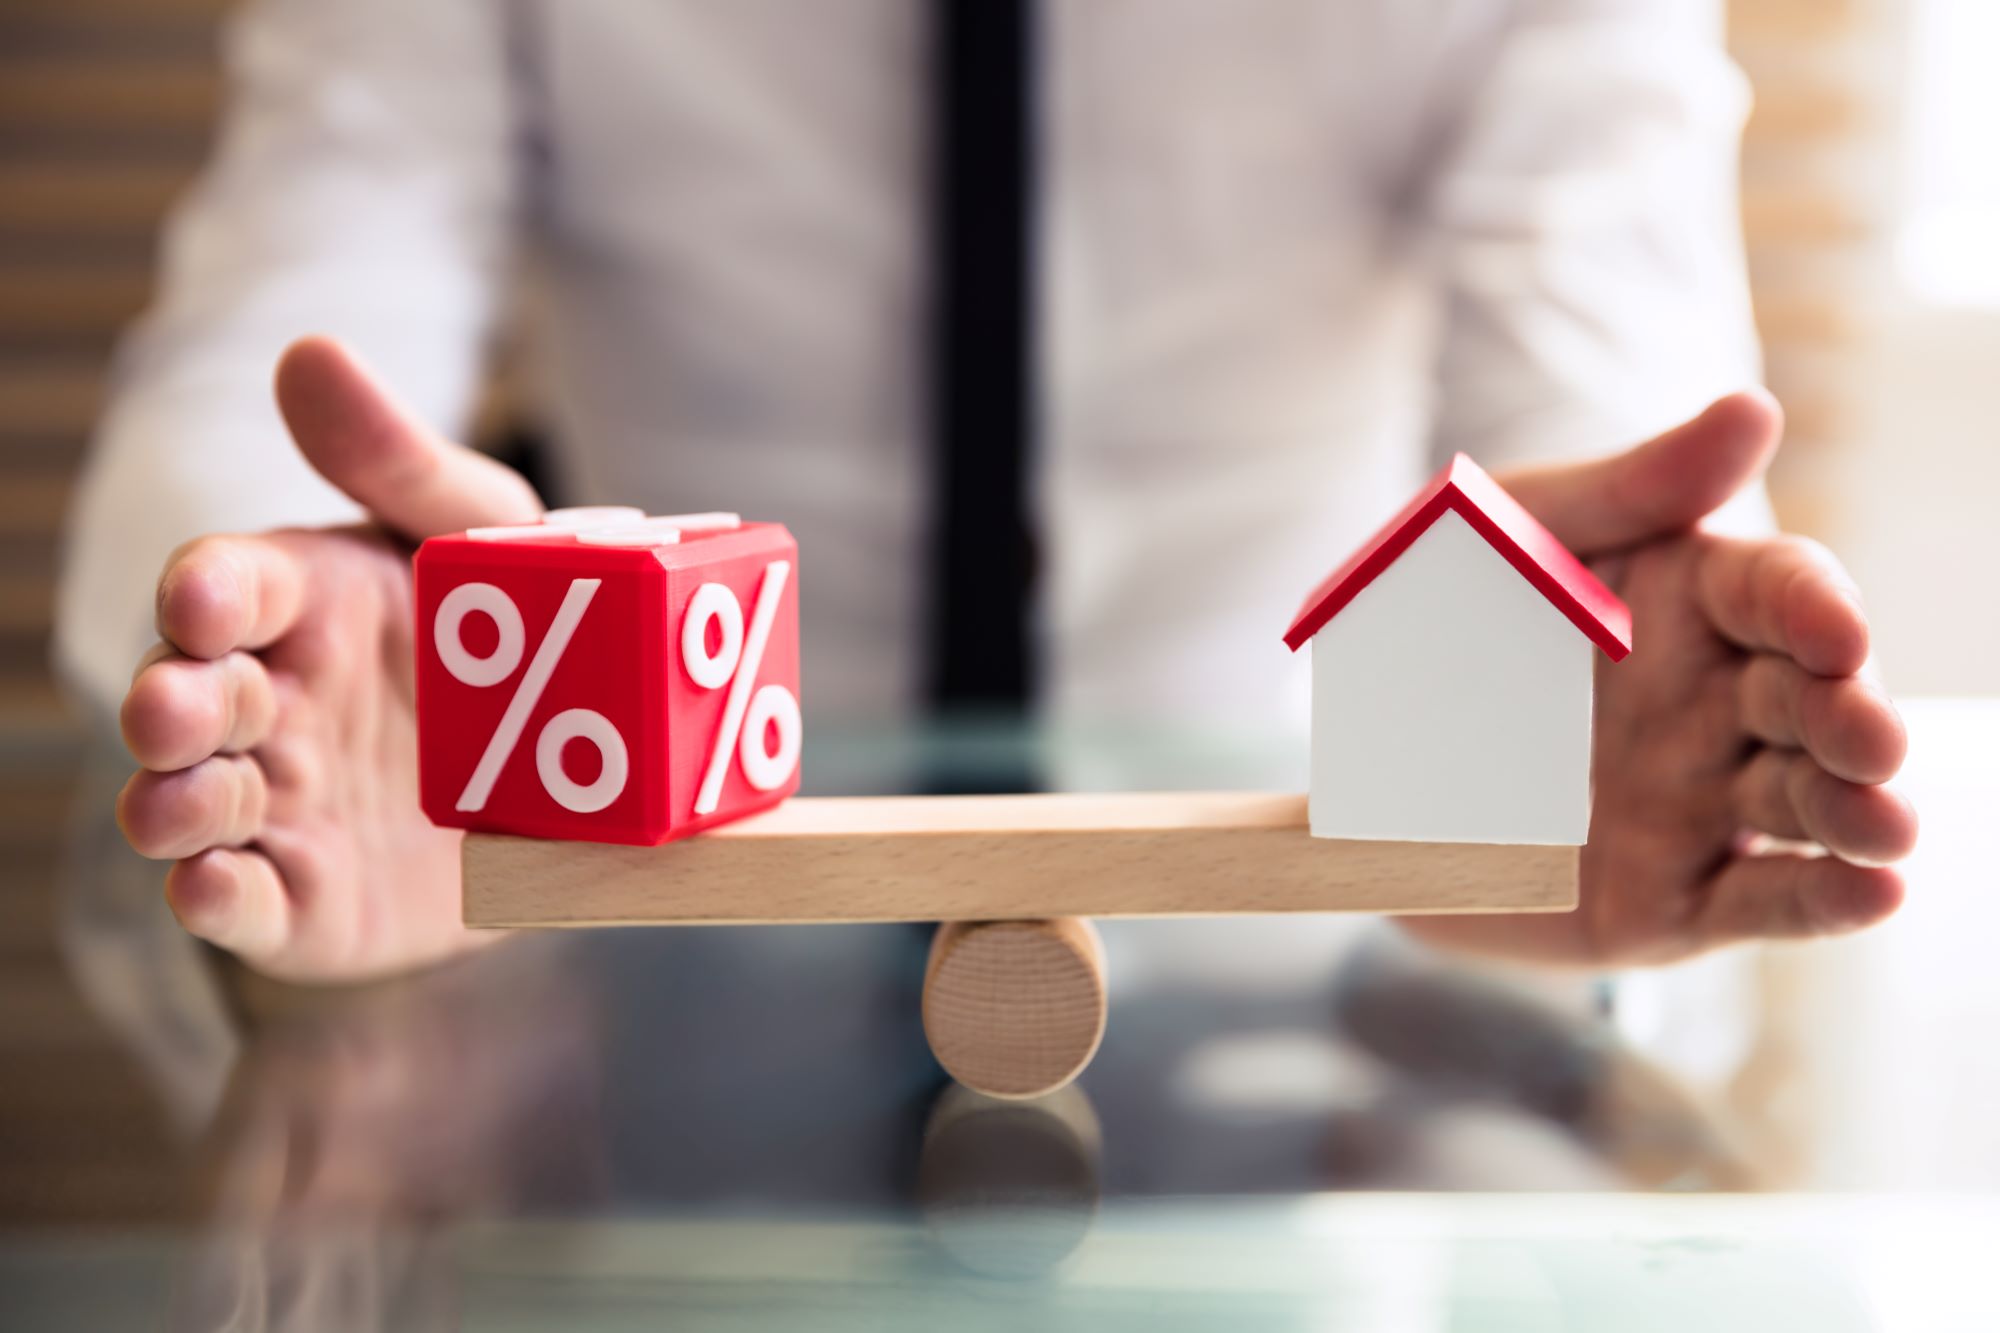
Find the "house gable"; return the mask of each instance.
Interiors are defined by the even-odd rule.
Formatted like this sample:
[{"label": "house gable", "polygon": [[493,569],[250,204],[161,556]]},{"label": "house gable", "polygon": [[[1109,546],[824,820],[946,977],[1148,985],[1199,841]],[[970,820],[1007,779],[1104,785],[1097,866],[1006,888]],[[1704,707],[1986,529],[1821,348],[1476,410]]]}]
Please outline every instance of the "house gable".
[{"label": "house gable", "polygon": [[1563,546],[1561,542],[1470,459],[1460,453],[1407,506],[1309,594],[1284,639],[1295,652],[1383,574],[1446,513],[1456,514],[1523,578],[1615,663],[1632,649],[1630,609]]}]

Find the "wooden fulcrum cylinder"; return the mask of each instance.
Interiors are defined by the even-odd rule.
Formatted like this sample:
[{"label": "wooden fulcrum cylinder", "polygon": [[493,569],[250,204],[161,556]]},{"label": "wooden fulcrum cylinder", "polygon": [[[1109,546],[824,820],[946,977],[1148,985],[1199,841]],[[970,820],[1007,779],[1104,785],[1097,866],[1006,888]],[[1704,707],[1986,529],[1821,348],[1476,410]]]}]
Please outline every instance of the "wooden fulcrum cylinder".
[{"label": "wooden fulcrum cylinder", "polygon": [[1103,949],[1097,930],[1083,917],[1060,917],[1030,920],[947,923],[939,927],[932,943],[923,991],[922,1018],[931,1049],[942,1066],[963,1085],[995,1098],[1038,1097],[1068,1084],[1088,1065],[1105,1031],[1108,1002]]}]

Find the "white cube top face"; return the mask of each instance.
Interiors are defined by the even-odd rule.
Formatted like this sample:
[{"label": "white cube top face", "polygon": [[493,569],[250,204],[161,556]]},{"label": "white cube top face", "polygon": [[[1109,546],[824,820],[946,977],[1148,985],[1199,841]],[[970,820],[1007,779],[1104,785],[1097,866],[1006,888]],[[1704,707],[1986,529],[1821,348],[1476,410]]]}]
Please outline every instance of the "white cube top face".
[{"label": "white cube top face", "polygon": [[1455,512],[1447,510],[1408,550],[1327,623],[1312,640],[1313,723],[1310,825],[1315,837],[1581,845],[1589,823],[1592,680],[1596,651],[1592,642]]}]

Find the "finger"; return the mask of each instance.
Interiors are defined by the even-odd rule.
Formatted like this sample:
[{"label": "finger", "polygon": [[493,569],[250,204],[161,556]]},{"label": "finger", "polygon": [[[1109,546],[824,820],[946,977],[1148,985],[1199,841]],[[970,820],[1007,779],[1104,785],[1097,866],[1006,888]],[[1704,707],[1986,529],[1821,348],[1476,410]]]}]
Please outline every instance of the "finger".
[{"label": "finger", "polygon": [[237,753],[258,745],[269,733],[276,719],[276,699],[269,676],[259,659],[245,652],[232,652],[209,662],[174,655],[155,661],[137,676],[121,707],[121,728],[128,748],[142,768],[163,772],[187,768],[217,752]]},{"label": "finger", "polygon": [[1883,786],[1854,784],[1831,775],[1808,755],[1793,751],[1763,750],[1753,757],[1738,776],[1735,787],[1737,813],[1747,826],[1780,838],[1818,842],[1839,857],[1861,864],[1880,865],[1903,858],[1914,848],[1917,829],[1915,813],[1903,796]]},{"label": "finger", "polygon": [[1903,901],[1905,888],[1901,876],[1890,868],[1855,866],[1833,857],[1785,853],[1734,858],[1716,875],[1695,925],[1698,942],[1706,948],[1758,939],[1799,939],[1844,933],[1870,926],[1892,914]]},{"label": "finger", "polygon": [[117,819],[129,842],[140,854],[155,859],[180,859],[212,847],[241,845],[252,840],[261,826],[269,792],[260,767],[249,756],[216,756],[171,774],[141,770],[128,781],[117,802]]},{"label": "finger", "polygon": [[1872,784],[1888,781],[1899,770],[1907,750],[1907,732],[1896,708],[1880,687],[1862,675],[1832,678],[1813,675],[1788,657],[1759,653],[1746,665],[1739,679],[1739,701],[1744,728],[1751,736],[1777,747],[1802,748],[1830,773],[1849,782]]},{"label": "finger", "polygon": [[135,682],[149,668],[157,662],[183,656],[177,648],[163,640],[156,640],[154,644],[144,653],[134,667],[131,679]]},{"label": "finger", "polygon": [[306,571],[281,541],[262,536],[210,536],[184,545],[170,557],[157,589],[157,622],[162,640],[191,658],[214,659],[232,650],[262,648],[282,636],[297,620],[305,603]]},{"label": "finger", "polygon": [[1585,557],[1611,552],[1661,535],[1686,529],[1718,508],[1763,471],[1777,447],[1782,428],[1782,412],[1767,391],[1753,388],[1721,398],[1692,420],[1623,453],[1585,463],[1516,470],[1500,478],[1507,490],[1572,550]]},{"label": "finger", "polygon": [[414,540],[473,527],[532,523],[542,514],[542,505],[529,484],[509,467],[445,439],[413,419],[343,346],[329,338],[313,337],[292,344],[281,358],[274,382],[279,408],[304,457],[322,474],[387,526]]},{"label": "finger", "polygon": [[168,872],[165,891],[168,904],[181,924],[190,934],[236,953],[253,963],[276,956],[289,944],[293,911],[281,877],[273,863],[258,851],[219,849],[205,851],[177,862]]},{"label": "finger", "polygon": [[1699,605],[1721,635],[1746,649],[1789,655],[1808,671],[1824,676],[1846,676],[1863,668],[1869,651],[1868,627],[1858,591],[1837,559],[1820,544],[1796,535],[1764,539],[1711,538],[1697,570],[1696,594]]}]

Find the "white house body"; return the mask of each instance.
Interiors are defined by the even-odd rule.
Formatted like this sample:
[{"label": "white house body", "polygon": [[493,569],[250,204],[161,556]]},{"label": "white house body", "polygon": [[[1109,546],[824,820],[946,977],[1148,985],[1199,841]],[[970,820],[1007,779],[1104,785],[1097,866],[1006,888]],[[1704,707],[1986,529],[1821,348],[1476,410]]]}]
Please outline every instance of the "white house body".
[{"label": "white house body", "polygon": [[1313,709],[1309,819],[1312,834],[1326,838],[1573,845],[1585,843],[1590,822],[1593,680],[1598,652],[1615,663],[1631,652],[1631,611],[1542,524],[1462,454],[1445,467],[1407,506],[1309,594],[1284,639],[1293,650],[1312,645]]},{"label": "white house body", "polygon": [[1582,844],[1589,829],[1593,643],[1457,513],[1448,508],[1398,557],[1321,628],[1311,641],[1313,689],[1310,828],[1318,837],[1502,843]]}]

